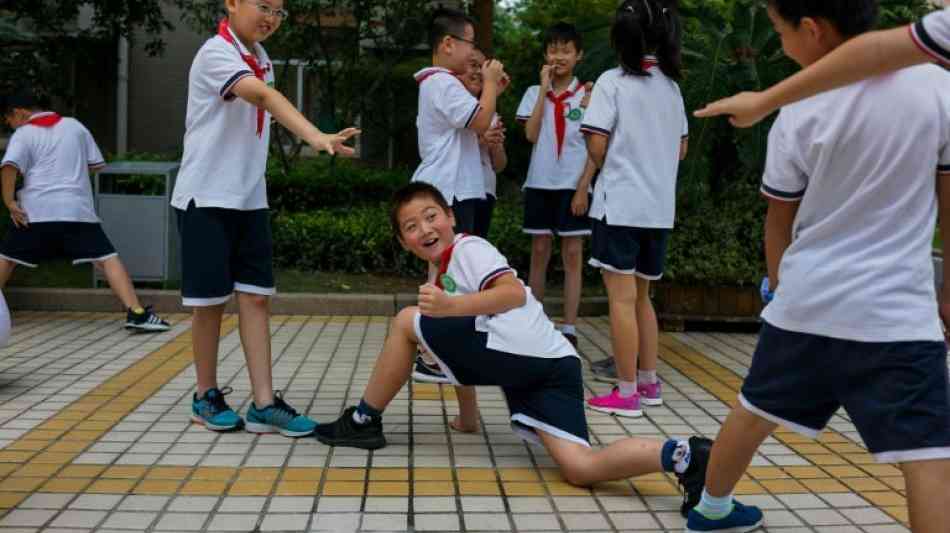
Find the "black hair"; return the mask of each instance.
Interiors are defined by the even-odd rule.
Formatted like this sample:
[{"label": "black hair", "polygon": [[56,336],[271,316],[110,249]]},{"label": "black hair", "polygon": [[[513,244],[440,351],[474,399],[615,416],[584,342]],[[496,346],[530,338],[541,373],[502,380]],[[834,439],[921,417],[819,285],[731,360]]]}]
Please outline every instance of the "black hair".
[{"label": "black hair", "polygon": [[437,49],[441,41],[447,36],[463,36],[466,26],[471,25],[474,29],[475,25],[474,19],[463,12],[457,10],[445,8],[438,8],[433,12],[429,27],[429,42],[430,48],[434,51]]},{"label": "black hair", "polygon": [[547,29],[544,35],[542,46],[542,51],[546,51],[550,45],[560,43],[573,43],[578,53],[583,52],[583,39],[582,35],[577,29],[575,25],[565,22],[558,22]]},{"label": "black hair", "polygon": [[399,189],[394,193],[391,201],[390,220],[392,230],[397,238],[402,238],[402,233],[399,221],[399,212],[404,206],[419,197],[429,197],[447,213],[450,212],[451,208],[441,192],[431,184],[423,182],[412,182],[407,185]]},{"label": "black hair", "polygon": [[15,89],[8,94],[0,96],[0,116],[6,115],[14,110],[19,108],[33,110],[40,108],[44,104],[30,87],[21,87]]},{"label": "black hair", "polygon": [[671,79],[678,80],[682,78],[682,68],[680,24],[676,0],[624,0],[616,11],[615,18],[610,34],[611,43],[618,55],[620,66],[626,74],[640,76],[650,76],[649,72],[642,65],[645,56],[652,53],[656,55],[660,70]]},{"label": "black hair", "polygon": [[782,18],[797,27],[805,17],[814,18],[823,18],[830,22],[845,37],[849,38],[867,32],[874,28],[877,22],[879,13],[879,2],[875,0],[769,0],[769,3]]}]

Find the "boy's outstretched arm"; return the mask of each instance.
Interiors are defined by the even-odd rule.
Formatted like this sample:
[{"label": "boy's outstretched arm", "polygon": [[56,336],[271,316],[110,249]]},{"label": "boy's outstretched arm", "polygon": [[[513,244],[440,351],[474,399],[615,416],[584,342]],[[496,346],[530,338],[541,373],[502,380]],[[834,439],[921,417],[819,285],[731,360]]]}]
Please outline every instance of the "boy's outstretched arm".
[{"label": "boy's outstretched arm", "polygon": [[488,315],[499,314],[524,305],[527,297],[524,287],[514,274],[510,272],[500,276],[488,284],[487,288],[476,293],[453,297],[448,296],[443,290],[431,284],[420,285],[418,305],[422,314],[435,318]]},{"label": "boy's outstretched arm", "polygon": [[730,116],[730,121],[734,126],[742,128],[754,125],[781,107],[823,92],[910,66],[933,61],[930,57],[914,43],[910,30],[906,27],[863,34],[848,41],[815,63],[763,92],[745,92],[710,104],[693,114],[697,117],[704,118],[725,115]]},{"label": "boy's outstretched arm", "polygon": [[770,282],[769,290],[774,292],[779,284],[779,264],[792,239],[792,229],[795,217],[800,205],[800,201],[783,201],[770,198],[766,219],[765,237],[767,269]]},{"label": "boy's outstretched arm", "polygon": [[335,134],[329,134],[322,132],[308,120],[277,90],[267,85],[261,80],[252,76],[246,76],[237,82],[230,91],[236,95],[248,102],[269,112],[278,122],[316,150],[327,152],[331,155],[339,154],[345,156],[351,156],[355,154],[354,148],[342,144],[350,138],[361,133],[359,129],[353,128],[347,128]]}]

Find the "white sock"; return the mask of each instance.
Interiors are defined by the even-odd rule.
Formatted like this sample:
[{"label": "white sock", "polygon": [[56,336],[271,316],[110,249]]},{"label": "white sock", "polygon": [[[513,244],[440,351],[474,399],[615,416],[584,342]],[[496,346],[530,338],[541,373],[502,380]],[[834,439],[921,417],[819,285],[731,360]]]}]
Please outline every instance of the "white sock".
[{"label": "white sock", "polygon": [[571,324],[562,324],[560,329],[563,334],[569,334],[577,336],[576,335],[576,326]]},{"label": "white sock", "polygon": [[689,466],[691,459],[691,451],[688,440],[677,440],[676,444],[676,448],[673,454],[674,468],[674,472],[681,474],[685,473]]},{"label": "white sock", "polygon": [[732,494],[722,497],[714,497],[708,494],[704,487],[699,504],[695,507],[696,511],[711,520],[718,520],[726,517],[731,513],[734,506],[733,496]]},{"label": "white sock", "polygon": [[619,393],[622,398],[628,398],[633,396],[637,394],[637,385],[636,381],[630,382],[621,381],[618,383]]},{"label": "white sock", "polygon": [[358,410],[354,410],[352,416],[354,422],[359,425],[363,425],[372,420],[370,416],[360,414]]},{"label": "white sock", "polygon": [[645,384],[651,385],[657,382],[657,370],[638,370],[638,382]]}]

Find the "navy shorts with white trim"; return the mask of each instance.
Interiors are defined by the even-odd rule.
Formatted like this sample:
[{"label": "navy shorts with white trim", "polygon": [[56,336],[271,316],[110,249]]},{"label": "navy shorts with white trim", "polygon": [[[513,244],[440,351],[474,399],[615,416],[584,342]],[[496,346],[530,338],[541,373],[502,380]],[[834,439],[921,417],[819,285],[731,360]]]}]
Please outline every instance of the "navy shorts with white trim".
[{"label": "navy shorts with white trim", "polygon": [[526,188],[524,192],[524,216],[523,233],[538,235],[551,235],[555,234],[562,237],[579,236],[587,236],[591,234],[591,228],[590,219],[586,216],[574,216],[571,210],[571,205],[575,190],[553,190]]},{"label": "navy shorts with white trim", "polygon": [[743,385],[740,400],[744,406],[755,414],[812,438],[816,437],[840,407],[844,407],[870,451],[878,462],[903,462],[931,459],[950,458],[950,399],[948,385],[947,349],[944,343],[935,341],[871,343],[846,340],[784,330],[764,322],[749,373]]},{"label": "navy shorts with white trim", "polygon": [[664,270],[666,251],[670,234],[670,229],[648,228],[638,228],[622,226],[613,226],[596,219],[592,221],[593,231],[591,243],[591,257],[589,264],[594,267],[614,273],[635,275],[648,280],[657,280],[661,278]]},{"label": "navy shorts with white trim", "polygon": [[276,292],[272,263],[272,241],[269,211],[264,209],[246,211],[220,208],[197,208],[193,200],[186,211],[177,210],[179,231],[181,238],[182,294],[183,305],[195,307],[218,305],[226,302],[234,291],[269,296]]},{"label": "navy shorts with white trim", "polygon": [[511,354],[487,348],[487,333],[476,331],[474,317],[434,318],[416,314],[416,335],[455,384],[501,387],[509,407],[512,429],[524,439],[535,444],[541,444],[535,430],[539,429],[556,437],[589,446],[589,438],[585,412],[580,359],[576,357],[546,358]]},{"label": "navy shorts with white trim", "polygon": [[0,257],[24,266],[35,267],[42,261],[59,258],[67,258],[76,264],[102,261],[118,254],[99,223],[71,222],[39,222],[30,224],[25,228],[10,227],[0,250]]}]

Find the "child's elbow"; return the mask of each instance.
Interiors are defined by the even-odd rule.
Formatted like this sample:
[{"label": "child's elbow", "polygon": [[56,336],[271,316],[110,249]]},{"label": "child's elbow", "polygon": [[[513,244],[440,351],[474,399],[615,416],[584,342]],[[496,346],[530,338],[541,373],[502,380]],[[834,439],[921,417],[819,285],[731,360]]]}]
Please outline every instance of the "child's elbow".
[{"label": "child's elbow", "polygon": [[527,302],[527,292],[524,286],[519,284],[519,287],[513,287],[512,294],[513,298],[512,299],[515,304],[513,308],[523,307]]}]

